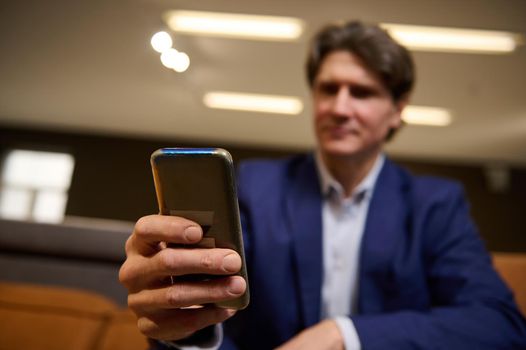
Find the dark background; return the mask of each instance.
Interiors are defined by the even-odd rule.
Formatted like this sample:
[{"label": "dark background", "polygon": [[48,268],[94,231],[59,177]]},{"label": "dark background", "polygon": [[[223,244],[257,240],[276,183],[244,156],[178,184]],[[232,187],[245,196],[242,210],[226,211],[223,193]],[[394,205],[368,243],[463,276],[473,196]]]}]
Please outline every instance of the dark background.
[{"label": "dark background", "polygon": [[[193,143],[171,139],[152,139],[86,134],[28,128],[0,126],[0,155],[13,148],[68,152],[75,157],[75,167],[66,210],[66,215],[135,221],[141,216],[158,212],[149,161],[150,154],[158,148],[179,146],[212,147],[221,147],[229,150],[236,162],[246,158],[282,157],[299,152],[295,150],[286,150],[278,151],[269,149],[245,147],[220,143],[213,144]],[[526,212],[526,168],[510,168],[510,185],[506,192],[494,192],[489,190],[483,167],[478,165],[451,164],[395,158],[393,159],[415,173],[448,177],[463,183],[471,205],[473,217],[488,248],[493,251],[526,252],[526,230],[523,223]]]}]

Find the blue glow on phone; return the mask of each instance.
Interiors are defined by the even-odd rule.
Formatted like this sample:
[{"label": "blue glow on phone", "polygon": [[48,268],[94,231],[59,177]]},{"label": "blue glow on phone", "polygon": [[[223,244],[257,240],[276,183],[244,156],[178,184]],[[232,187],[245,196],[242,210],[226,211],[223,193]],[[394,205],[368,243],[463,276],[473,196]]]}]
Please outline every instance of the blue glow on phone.
[{"label": "blue glow on phone", "polygon": [[217,148],[164,148],[160,151],[164,154],[209,154],[213,153],[217,151]]}]

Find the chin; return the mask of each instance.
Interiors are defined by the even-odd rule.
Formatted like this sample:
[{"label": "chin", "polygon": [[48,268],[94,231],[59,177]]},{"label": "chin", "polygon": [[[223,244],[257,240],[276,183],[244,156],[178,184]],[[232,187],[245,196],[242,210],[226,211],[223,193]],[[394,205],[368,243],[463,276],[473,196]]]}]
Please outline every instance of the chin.
[{"label": "chin", "polygon": [[347,144],[349,143],[344,144],[338,143],[325,143],[320,145],[320,150],[325,154],[329,156],[343,157],[347,157],[355,155],[360,153],[360,148],[353,145]]},{"label": "chin", "polygon": [[327,156],[331,157],[340,158],[359,158],[368,157],[371,155],[376,154],[381,147],[377,147],[373,144],[368,144],[347,139],[348,140],[324,140],[319,142],[318,147],[321,152]]}]

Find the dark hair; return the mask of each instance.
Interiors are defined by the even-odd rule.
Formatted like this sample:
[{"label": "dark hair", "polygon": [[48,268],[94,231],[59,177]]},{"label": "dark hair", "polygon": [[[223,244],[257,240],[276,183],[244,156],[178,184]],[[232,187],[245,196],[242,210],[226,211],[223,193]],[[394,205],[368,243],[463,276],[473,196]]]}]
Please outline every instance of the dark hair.
[{"label": "dark hair", "polygon": [[323,28],[313,37],[307,58],[306,67],[307,78],[311,89],[323,61],[328,54],[334,51],[347,51],[359,57],[365,65],[379,76],[384,85],[389,91],[394,101],[397,102],[408,95],[413,86],[415,76],[413,60],[407,49],[399,44],[385,31],[376,25],[370,25],[357,21],[351,21],[340,25],[336,24],[329,25]]}]

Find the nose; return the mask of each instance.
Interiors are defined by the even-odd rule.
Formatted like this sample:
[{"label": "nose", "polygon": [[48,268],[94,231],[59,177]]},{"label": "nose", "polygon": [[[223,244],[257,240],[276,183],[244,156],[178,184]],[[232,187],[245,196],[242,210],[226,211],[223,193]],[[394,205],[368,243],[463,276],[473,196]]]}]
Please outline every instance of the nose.
[{"label": "nose", "polygon": [[350,95],[348,87],[344,85],[341,85],[338,90],[333,99],[331,107],[331,110],[334,115],[343,116],[347,117],[351,115],[353,109],[352,96]]}]

